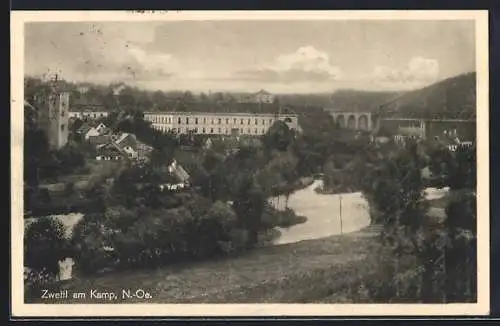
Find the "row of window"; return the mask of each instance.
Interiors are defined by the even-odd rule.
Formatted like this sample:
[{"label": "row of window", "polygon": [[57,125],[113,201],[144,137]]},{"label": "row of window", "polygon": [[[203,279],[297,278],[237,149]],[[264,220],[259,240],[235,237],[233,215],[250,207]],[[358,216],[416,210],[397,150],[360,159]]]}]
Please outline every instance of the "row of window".
[{"label": "row of window", "polygon": [[[238,122],[238,118],[231,118],[233,119],[227,118],[223,119],[218,117],[217,119],[213,118],[211,121],[211,124],[237,124],[237,123],[250,125],[252,123],[252,119],[248,118],[249,119],[240,118]],[[171,117],[166,117],[154,116],[149,118],[150,121],[157,123],[165,123],[169,124],[173,122],[173,118],[172,120]],[[185,124],[195,123],[193,124],[197,125],[201,120],[203,124],[207,124],[207,118],[192,118],[186,117],[184,120]],[[258,126],[259,122],[259,118],[254,118],[253,124]],[[266,119],[260,118],[261,125],[266,125]],[[179,117],[177,120],[177,124],[183,124],[183,119]],[[273,123],[275,119],[271,118],[267,120],[269,125]],[[286,119],[289,122],[291,122],[291,118]]]},{"label": "row of window", "polygon": [[70,113],[70,116],[78,117],[80,116],[85,117],[89,117],[96,118],[108,116],[106,115],[108,114],[100,112],[102,113]]},{"label": "row of window", "polygon": [[[230,134],[232,129],[228,128],[195,128],[191,129],[187,128],[168,128],[164,126],[156,126],[156,130],[157,129],[164,132],[171,131],[175,133],[187,133],[189,132],[205,134]],[[266,128],[239,128],[234,130],[240,133],[240,134],[244,134],[246,130],[246,134],[252,134],[257,135],[266,133]]]}]

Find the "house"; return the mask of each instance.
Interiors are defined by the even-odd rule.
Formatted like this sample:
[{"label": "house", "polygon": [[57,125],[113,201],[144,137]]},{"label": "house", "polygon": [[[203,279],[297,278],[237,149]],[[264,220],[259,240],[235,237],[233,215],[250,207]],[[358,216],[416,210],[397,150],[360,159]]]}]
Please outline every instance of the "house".
[{"label": "house", "polygon": [[133,134],[127,133],[123,133],[118,135],[113,135],[112,141],[114,145],[122,151],[125,155],[131,159],[143,161],[147,160],[149,155],[153,149],[152,147],[137,140],[136,136]]},{"label": "house", "polygon": [[136,150],[130,146],[124,146],[126,147],[122,148],[122,151],[127,154],[130,159],[136,159],[138,158],[138,154]]},{"label": "house", "polygon": [[90,119],[97,119],[106,117],[110,114],[105,108],[104,104],[94,99],[89,98],[84,95],[76,98],[72,101],[70,110],[69,111],[69,118]]},{"label": "house", "polygon": [[109,143],[112,139],[111,135],[107,134],[101,134],[103,135],[91,136],[87,139],[90,143],[97,146],[97,145],[101,145]]},{"label": "house", "polygon": [[77,129],[77,133],[80,134],[83,139],[88,140],[92,137],[100,136],[105,134],[108,130],[106,126],[102,123],[96,124],[92,122],[88,122],[86,123],[85,123]]},{"label": "house", "polygon": [[137,155],[137,159],[143,161],[147,161],[149,156],[153,149],[152,147],[139,141],[137,141],[137,145],[135,151],[136,149]]},{"label": "house", "polygon": [[114,142],[117,145],[121,148],[130,147],[134,149],[135,150],[137,146],[138,142],[135,135],[133,134],[127,133],[123,133],[118,136]]},{"label": "house", "polygon": [[383,144],[388,143],[391,139],[391,134],[385,127],[381,126],[375,130],[374,131],[372,134],[371,139],[371,141],[376,143],[377,144]]},{"label": "house", "polygon": [[106,144],[100,145],[97,148],[96,160],[120,160],[126,158],[127,156],[121,149],[112,142]]},{"label": "house", "polygon": [[160,185],[160,189],[163,191],[165,190],[176,191],[184,189],[189,187],[189,182],[190,176],[179,163],[174,159],[168,167],[168,172],[165,177],[164,183]]}]

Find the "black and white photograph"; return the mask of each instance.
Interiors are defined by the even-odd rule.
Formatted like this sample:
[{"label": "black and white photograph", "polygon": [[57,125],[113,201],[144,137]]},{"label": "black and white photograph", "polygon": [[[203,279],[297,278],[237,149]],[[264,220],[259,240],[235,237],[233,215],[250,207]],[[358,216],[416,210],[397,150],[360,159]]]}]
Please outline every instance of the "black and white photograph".
[{"label": "black and white photograph", "polygon": [[78,12],[38,12],[12,12],[12,118],[11,127],[12,177],[12,288],[13,314],[34,316],[299,315],[390,315],[487,314],[489,309],[488,17],[486,11],[187,12]]}]

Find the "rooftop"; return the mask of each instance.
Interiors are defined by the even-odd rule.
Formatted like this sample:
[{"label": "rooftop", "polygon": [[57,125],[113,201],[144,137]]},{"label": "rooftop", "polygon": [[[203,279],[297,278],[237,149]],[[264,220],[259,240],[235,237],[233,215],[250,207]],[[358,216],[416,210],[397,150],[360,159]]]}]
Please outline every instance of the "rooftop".
[{"label": "rooftop", "polygon": [[177,111],[173,112],[173,111],[168,112],[162,111],[164,112],[154,112],[150,111],[148,112],[144,112],[144,115],[163,115],[198,116],[206,115],[215,116],[227,116],[234,117],[232,116],[252,117],[268,117],[285,116],[289,116],[298,117],[298,114],[292,113],[280,113],[282,114],[274,113],[261,113],[239,112],[232,113],[230,112],[181,112]]}]

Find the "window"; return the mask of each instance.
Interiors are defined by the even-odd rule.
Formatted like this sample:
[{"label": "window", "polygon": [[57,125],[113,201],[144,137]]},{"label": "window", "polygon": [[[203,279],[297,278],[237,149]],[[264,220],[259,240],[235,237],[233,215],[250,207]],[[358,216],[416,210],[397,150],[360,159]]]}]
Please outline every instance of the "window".
[{"label": "window", "polygon": [[65,126],[63,123],[61,126],[61,131],[64,131],[65,130]]},{"label": "window", "polygon": [[256,118],[255,120],[255,125],[257,125],[258,124],[258,120]]},{"label": "window", "polygon": [[202,129],[202,133],[206,134],[204,133],[206,133],[206,129],[204,128]]},{"label": "window", "polygon": [[189,119],[190,118],[186,117],[186,124],[189,124]]},{"label": "window", "polygon": [[236,124],[237,123],[237,119],[235,118],[233,118],[233,123]]},{"label": "window", "polygon": [[254,131],[255,133],[256,135],[258,133],[258,129],[256,127]]},{"label": "window", "polygon": [[265,125],[265,121],[266,120],[262,119],[262,125]]},{"label": "window", "polygon": [[226,122],[224,123],[229,124],[229,120],[230,119],[226,118]]},{"label": "window", "polygon": [[197,133],[198,133],[198,128],[194,128],[194,132]]},{"label": "window", "polygon": [[215,133],[214,132],[213,128],[211,128],[210,131],[211,134]]},{"label": "window", "polygon": [[181,124],[181,118],[179,116],[178,120],[178,124]]},{"label": "window", "polygon": [[65,116],[65,112],[63,109],[61,112],[61,117],[64,117]]},{"label": "window", "polygon": [[[103,117],[104,117],[104,113],[101,113],[100,116]],[[64,112],[63,111],[63,113],[64,113]]]},{"label": "window", "polygon": [[198,118],[195,118],[195,124],[198,124]]},{"label": "window", "polygon": [[221,118],[218,119],[218,124],[221,124]]},{"label": "window", "polygon": [[203,123],[206,124],[206,118],[203,118]]},{"label": "window", "polygon": [[249,126],[251,119],[248,119],[247,125],[248,124]]},{"label": "window", "polygon": [[240,124],[243,124],[243,119],[241,119],[240,122]]}]

